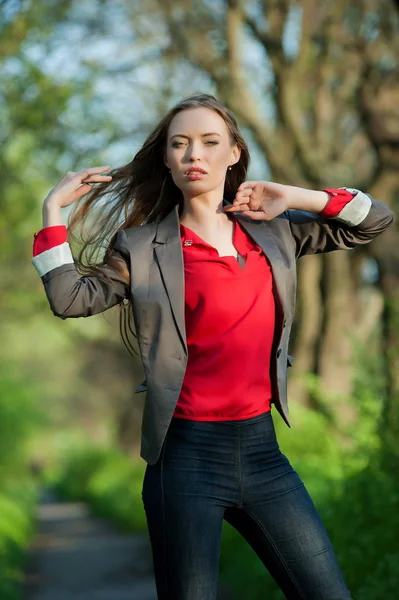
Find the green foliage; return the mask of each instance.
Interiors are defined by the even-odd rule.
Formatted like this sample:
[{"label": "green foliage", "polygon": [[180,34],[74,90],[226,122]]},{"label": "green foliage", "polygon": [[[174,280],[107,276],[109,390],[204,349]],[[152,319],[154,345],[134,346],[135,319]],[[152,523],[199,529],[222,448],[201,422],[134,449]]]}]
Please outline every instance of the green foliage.
[{"label": "green foliage", "polygon": [[57,474],[51,473],[52,484],[63,494],[72,499],[89,501],[88,487],[90,480],[93,476],[102,466],[106,457],[106,450],[102,448],[82,447],[68,450],[68,455],[64,460],[62,466]]},{"label": "green foliage", "polygon": [[26,474],[16,482],[5,484],[3,480],[0,490],[0,599],[5,600],[17,600],[20,596],[20,590],[23,579],[23,570],[26,554],[26,548],[32,537],[34,530],[34,509],[37,499],[37,488],[33,481]]},{"label": "green foliage", "polygon": [[322,510],[323,516],[345,573],[348,585],[353,592],[354,597],[360,600],[377,600],[396,597],[399,581],[399,553],[397,541],[397,533],[399,529],[399,492],[396,477],[383,473],[373,461],[366,469],[345,480],[340,497]]},{"label": "green foliage", "polygon": [[11,363],[1,363],[0,368],[0,454],[1,458],[0,465],[0,481],[4,473],[14,472],[17,467],[24,468],[25,460],[25,442],[36,429],[40,425],[44,423],[44,416],[38,409],[36,403],[36,392],[34,386],[28,381],[24,381],[15,364]]},{"label": "green foliage", "polygon": [[27,442],[42,420],[35,404],[35,392],[11,364],[3,363],[0,368],[0,525],[0,599],[5,600],[13,600],[18,598],[22,579],[22,571],[26,548],[33,531],[33,516],[37,492],[36,485],[30,476],[27,462]]},{"label": "green foliage", "polygon": [[69,452],[61,470],[58,475],[54,477],[53,482],[57,490],[67,497],[87,501],[92,509],[97,515],[111,519],[124,530],[146,530],[146,520],[141,498],[141,489],[145,466],[143,462],[131,461],[122,454],[114,449],[83,446]]}]

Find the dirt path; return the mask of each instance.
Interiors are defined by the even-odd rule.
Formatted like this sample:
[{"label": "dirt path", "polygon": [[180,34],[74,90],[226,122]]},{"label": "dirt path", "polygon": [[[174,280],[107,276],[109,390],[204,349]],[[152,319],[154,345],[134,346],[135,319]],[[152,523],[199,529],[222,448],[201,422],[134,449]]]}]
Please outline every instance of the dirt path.
[{"label": "dirt path", "polygon": [[150,548],[146,536],[138,534],[122,534],[107,522],[90,515],[85,504],[59,502],[47,492],[37,509],[38,533],[32,546],[28,564],[24,596],[28,600],[156,600],[156,590],[152,570]]},{"label": "dirt path", "polygon": [[[31,547],[23,592],[23,600],[157,600],[155,584],[153,577],[150,546],[146,535],[138,534],[122,534],[107,522],[90,515],[86,504],[59,502],[46,492],[38,508],[38,534]],[[226,594],[222,592],[218,595],[218,600],[227,600]]]}]

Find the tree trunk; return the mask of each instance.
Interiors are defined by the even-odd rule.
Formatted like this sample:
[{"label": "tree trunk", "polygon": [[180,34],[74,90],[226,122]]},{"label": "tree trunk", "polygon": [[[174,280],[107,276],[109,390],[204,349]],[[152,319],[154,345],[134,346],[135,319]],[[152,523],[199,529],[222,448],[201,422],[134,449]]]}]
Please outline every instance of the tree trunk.
[{"label": "tree trunk", "polygon": [[303,374],[314,372],[315,366],[315,351],[322,321],[320,280],[322,269],[321,256],[306,256],[298,262],[298,304],[296,314],[296,323],[294,331],[294,349],[295,361],[289,383],[289,396],[294,399],[296,403],[310,407],[312,403],[308,388],[303,379]]},{"label": "tree trunk", "polygon": [[[381,237],[377,239],[373,245],[373,255],[378,262],[380,273],[380,286],[384,300],[384,308],[382,334],[383,338],[383,353],[385,365],[386,385],[385,403],[383,417],[381,421],[381,435],[385,449],[385,465],[397,469],[399,462],[398,440],[399,436],[399,301],[399,234],[397,222]],[[395,169],[385,169],[380,175],[372,189],[372,194],[393,206],[399,195],[399,183],[397,173]]]},{"label": "tree trunk", "polygon": [[354,326],[356,291],[351,278],[350,257],[348,253],[338,251],[323,255],[323,277],[324,299],[323,325],[321,332],[317,361],[318,361],[317,370],[323,381],[323,385],[327,392],[337,395],[334,405],[330,407],[334,415],[337,424],[342,422],[346,423],[355,421],[356,413],[353,407],[348,404],[347,400],[352,393],[353,373],[352,350]]}]

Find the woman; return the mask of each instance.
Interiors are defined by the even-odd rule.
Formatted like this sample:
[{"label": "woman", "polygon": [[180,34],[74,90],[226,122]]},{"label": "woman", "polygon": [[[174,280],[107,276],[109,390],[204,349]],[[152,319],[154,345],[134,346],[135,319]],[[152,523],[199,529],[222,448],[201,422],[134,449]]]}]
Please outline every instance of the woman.
[{"label": "woman", "polygon": [[[91,168],[64,176],[43,202],[43,229],[35,236],[33,264],[40,275],[53,313],[62,319],[96,314],[128,299],[146,379],[136,391],[148,391],[143,414],[141,455],[147,463],[142,493],[152,547],[158,598],[172,600],[208,600],[216,598],[222,522],[225,518],[246,538],[289,599],[326,600],[350,599],[326,531],[303,484],[279,448],[271,416],[272,403],[289,425],[286,393],[289,337],[294,313],[296,280],[295,260],[302,255],[351,248],[371,241],[388,227],[394,218],[386,206],[360,191],[342,188],[315,191],[263,181],[245,182],[249,155],[233,114],[212,96],[197,93],[176,105],[155,128],[131,163],[105,176],[108,167]],[[74,261],[59,211],[79,199],[84,203],[72,215],[70,227],[84,224],[94,205],[101,203],[100,217],[90,223],[90,236]],[[113,237],[99,266],[91,260],[108,237]],[[112,202],[103,202],[106,193],[112,194]],[[77,269],[89,269],[79,278]],[[126,322],[120,329],[127,335]]]}]

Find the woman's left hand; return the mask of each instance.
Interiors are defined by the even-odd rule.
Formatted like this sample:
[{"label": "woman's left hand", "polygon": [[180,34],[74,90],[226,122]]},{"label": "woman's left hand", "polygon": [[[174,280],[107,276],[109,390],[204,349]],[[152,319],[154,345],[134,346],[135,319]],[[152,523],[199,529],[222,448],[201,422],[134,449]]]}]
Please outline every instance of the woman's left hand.
[{"label": "woman's left hand", "polygon": [[224,207],[225,212],[237,212],[254,220],[262,220],[267,221],[272,219],[279,215],[289,208],[288,206],[289,186],[277,183],[264,181],[245,181],[238,188],[232,207]]}]

